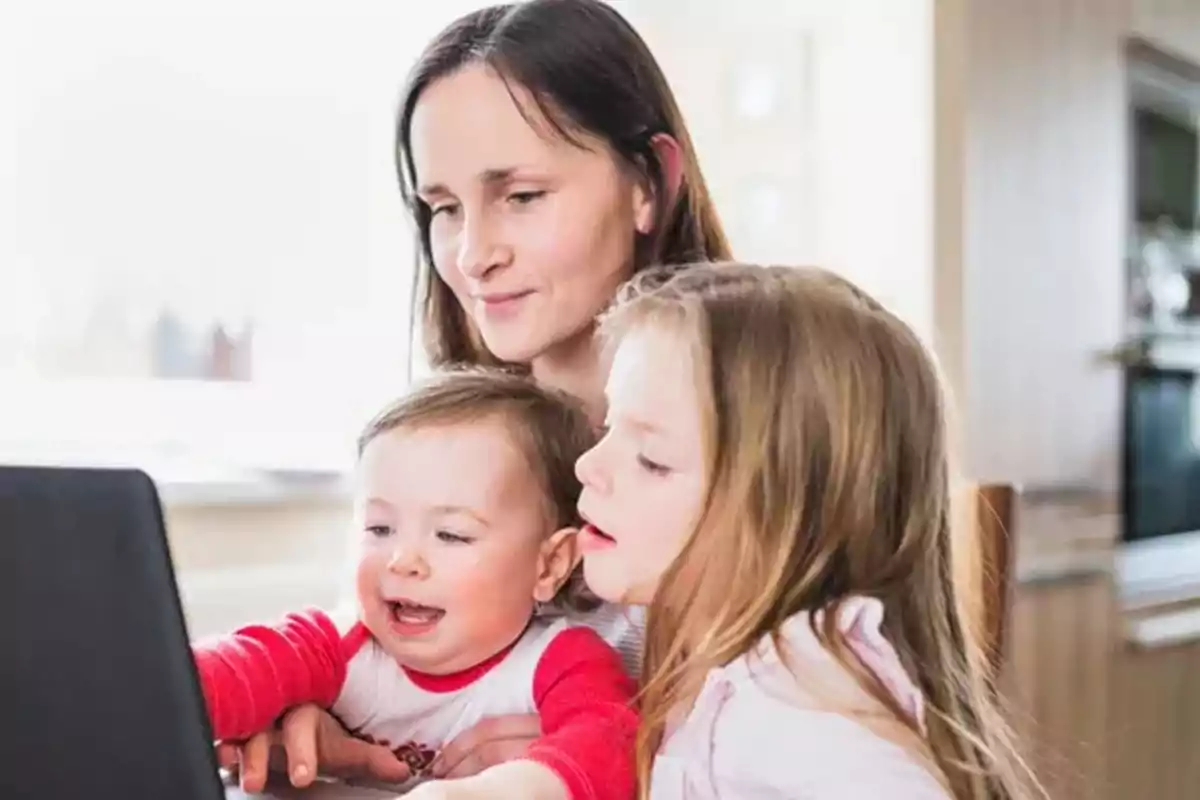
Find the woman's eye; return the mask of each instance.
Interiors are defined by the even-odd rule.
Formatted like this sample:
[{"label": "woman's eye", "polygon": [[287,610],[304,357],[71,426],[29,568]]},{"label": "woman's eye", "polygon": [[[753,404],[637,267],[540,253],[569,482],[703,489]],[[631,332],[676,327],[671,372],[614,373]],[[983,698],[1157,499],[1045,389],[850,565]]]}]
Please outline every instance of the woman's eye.
[{"label": "woman's eye", "polygon": [[456,214],[459,208],[457,204],[449,203],[444,203],[442,204],[434,205],[430,206],[430,214],[431,218],[441,215],[451,215]]},{"label": "woman's eye", "polygon": [[441,541],[452,544],[468,544],[473,540],[469,537],[464,536],[448,531],[443,530],[437,532],[437,538]]},{"label": "woman's eye", "polygon": [[647,471],[655,475],[665,475],[670,472],[670,468],[664,465],[654,461],[639,454],[637,458],[639,465]]},{"label": "woman's eye", "polygon": [[515,192],[508,195],[508,200],[517,205],[528,205],[547,194],[543,189],[537,191]]}]

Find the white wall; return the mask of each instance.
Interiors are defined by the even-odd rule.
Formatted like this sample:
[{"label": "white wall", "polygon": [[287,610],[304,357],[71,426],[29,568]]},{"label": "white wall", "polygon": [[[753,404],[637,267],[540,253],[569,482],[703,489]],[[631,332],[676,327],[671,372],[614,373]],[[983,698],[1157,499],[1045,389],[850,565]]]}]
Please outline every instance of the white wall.
[{"label": "white wall", "polygon": [[[698,1],[684,19],[664,0],[639,0],[634,14],[677,89],[739,256],[777,261],[817,261],[856,278],[933,339],[957,395],[970,472],[976,478],[1038,483],[1117,484],[1119,439],[1119,373],[1100,359],[1122,336],[1126,178],[1124,40],[1132,31],[1200,62],[1200,0],[803,0]],[[731,122],[739,63],[766,63],[787,86],[778,111],[764,120]],[[771,170],[785,190],[784,213],[773,236],[744,221],[755,181]]]},{"label": "white wall", "polygon": [[1132,29],[1139,36],[1151,40],[1164,49],[1172,51],[1178,56],[1200,64],[1200,0],[1132,0]]},{"label": "white wall", "polygon": [[1126,99],[1122,49],[1130,18],[1127,0],[970,0],[964,28],[967,57],[964,101],[962,315],[962,390],[970,474],[981,479],[1013,479],[1028,483],[1094,482],[1116,486],[1119,434],[1119,372],[1099,358],[1121,338],[1124,283],[1123,248],[1126,208]]},{"label": "white wall", "polygon": [[819,262],[856,280],[913,325],[923,337],[933,334],[933,206],[934,186],[932,0],[858,0],[829,5],[829,12],[817,32],[814,89],[816,140],[816,191],[817,249]]},{"label": "white wall", "polygon": [[[1121,37],[1130,28],[1128,0],[852,0],[787,4],[774,0],[745,0],[736,4],[702,3],[686,21],[652,1],[638,4],[638,20],[677,89],[739,256],[777,261],[817,261],[861,282],[934,341],[959,401],[970,475],[1026,482],[1115,479],[1117,394],[1116,371],[1096,366],[1097,354],[1115,343],[1120,332],[1124,184]],[[740,223],[754,174],[742,165],[773,163],[787,189],[789,213],[802,220],[793,237],[765,237]],[[739,61],[768,59],[789,90],[774,117],[739,125],[729,121]]]},{"label": "white wall", "polygon": [[[715,197],[740,260],[822,264],[854,278],[928,336],[933,331],[932,254],[933,151],[932,0],[745,0],[737,3],[697,0],[682,17],[675,4],[659,0],[640,0],[630,14],[660,60],[679,98]],[[740,101],[755,75],[774,87],[773,98],[759,114],[745,112]]]}]

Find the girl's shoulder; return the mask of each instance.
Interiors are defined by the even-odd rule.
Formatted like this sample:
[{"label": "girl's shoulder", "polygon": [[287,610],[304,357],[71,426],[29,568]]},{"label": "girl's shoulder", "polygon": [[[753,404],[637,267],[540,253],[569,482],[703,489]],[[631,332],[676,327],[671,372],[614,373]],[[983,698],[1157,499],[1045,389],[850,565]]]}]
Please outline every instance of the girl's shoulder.
[{"label": "girl's shoulder", "polygon": [[[786,621],[775,635],[764,636],[752,651],[714,672],[713,679],[726,681],[752,693],[760,693],[799,708],[857,715],[888,714],[887,708],[864,688],[857,679],[829,649],[819,632],[830,623],[825,611],[799,613]],[[919,731],[924,731],[924,696],[905,669],[895,649],[883,633],[884,608],[880,600],[855,595],[839,604],[833,626],[856,661],[876,677]]]},{"label": "girl's shoulder", "polygon": [[[845,668],[824,645],[817,631],[828,621],[822,612],[798,614],[784,624],[776,636],[766,636],[752,652],[711,673],[685,724],[711,747],[713,775],[725,775],[732,788],[745,780],[777,789],[810,792],[815,796],[844,796],[850,790],[882,788],[887,797],[945,797],[944,787],[924,739],[924,704],[921,692],[906,673],[894,648],[882,634],[883,605],[872,598],[855,597],[841,604],[835,624],[847,646],[864,668],[873,673],[912,719],[900,721]],[[885,781],[878,787],[858,784],[867,779]]]}]

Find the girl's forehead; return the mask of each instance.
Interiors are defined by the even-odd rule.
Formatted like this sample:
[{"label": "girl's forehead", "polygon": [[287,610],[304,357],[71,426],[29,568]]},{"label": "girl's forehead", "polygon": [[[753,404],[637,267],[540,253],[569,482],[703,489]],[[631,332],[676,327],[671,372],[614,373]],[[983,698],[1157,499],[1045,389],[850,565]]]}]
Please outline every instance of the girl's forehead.
[{"label": "girl's forehead", "polygon": [[606,392],[611,412],[638,427],[685,440],[698,440],[702,435],[701,401],[692,351],[687,341],[675,333],[652,330],[639,330],[624,335],[614,354]]}]

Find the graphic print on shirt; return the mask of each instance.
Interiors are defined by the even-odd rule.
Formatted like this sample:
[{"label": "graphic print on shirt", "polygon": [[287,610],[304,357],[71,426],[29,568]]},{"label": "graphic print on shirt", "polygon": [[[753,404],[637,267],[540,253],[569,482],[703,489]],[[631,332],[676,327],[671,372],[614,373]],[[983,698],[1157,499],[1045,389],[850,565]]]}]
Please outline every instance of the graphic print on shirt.
[{"label": "graphic print on shirt", "polygon": [[415,741],[411,740],[399,746],[395,746],[387,740],[379,739],[361,731],[353,730],[355,736],[370,744],[381,745],[392,751],[397,758],[408,766],[413,777],[424,777],[438,754],[438,750]]}]

